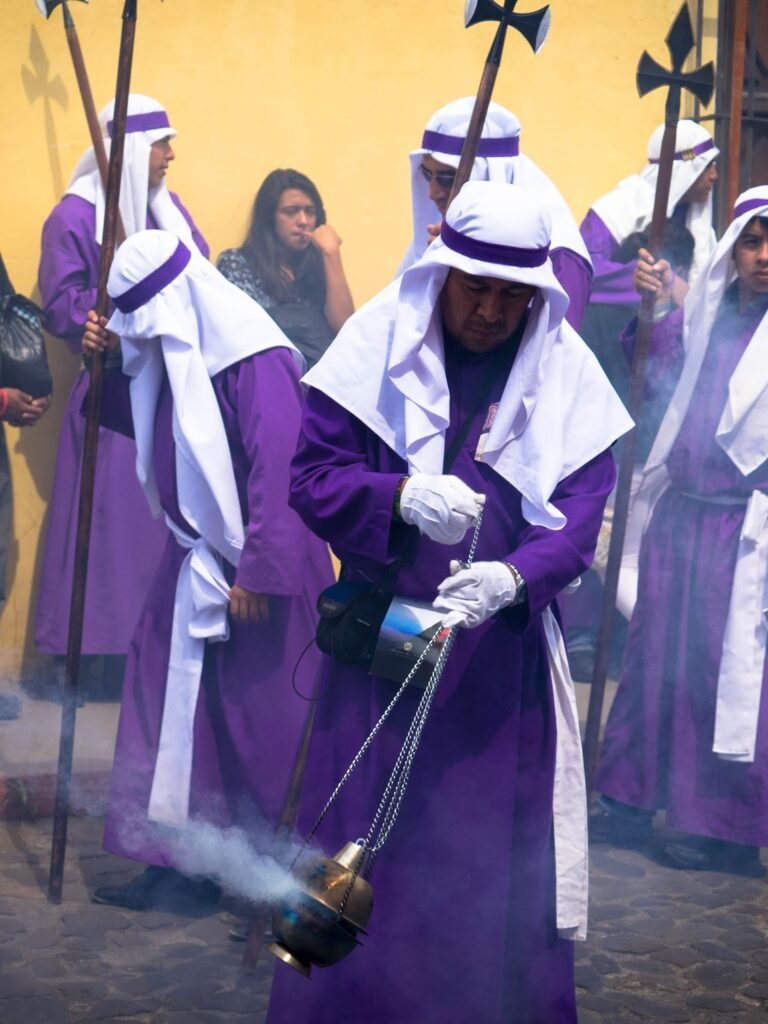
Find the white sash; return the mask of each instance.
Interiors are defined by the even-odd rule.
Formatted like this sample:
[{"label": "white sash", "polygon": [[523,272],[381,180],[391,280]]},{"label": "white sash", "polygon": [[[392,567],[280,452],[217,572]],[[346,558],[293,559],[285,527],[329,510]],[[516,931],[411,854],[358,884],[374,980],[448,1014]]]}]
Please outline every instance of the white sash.
[{"label": "white sash", "polygon": [[166,521],[177,541],[188,553],[180,568],[176,588],[168,673],[158,749],[148,809],[149,821],[177,828],[183,827],[188,820],[193,750],[194,721],[200,685],[206,641],[227,641],[229,633],[228,617],[229,587],[223,574],[220,558],[203,538],[193,539],[166,515]]},{"label": "white sash", "polygon": [[768,494],[754,490],[748,503],[740,537],[718,680],[713,752],[725,760],[752,763],[754,759],[768,631],[766,627],[766,609],[768,605]]},{"label": "white sash", "polygon": [[542,614],[553,692],[557,735],[553,803],[556,886],[556,922],[560,938],[586,940],[588,907],[588,863],[587,798],[577,705],[562,635],[551,608],[547,607]]}]

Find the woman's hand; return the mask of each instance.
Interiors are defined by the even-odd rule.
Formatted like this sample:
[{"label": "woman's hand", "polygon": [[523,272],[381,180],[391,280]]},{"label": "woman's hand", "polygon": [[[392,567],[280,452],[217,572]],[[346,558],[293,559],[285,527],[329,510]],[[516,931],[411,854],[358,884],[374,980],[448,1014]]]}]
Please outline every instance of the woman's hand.
[{"label": "woman's hand", "polygon": [[313,245],[325,256],[336,255],[339,251],[342,241],[336,232],[328,223],[317,226],[314,230],[307,233],[307,235]]},{"label": "woman's hand", "polygon": [[82,348],[85,358],[91,358],[95,355],[105,352],[110,355],[119,349],[119,337],[113,333],[106,330],[107,317],[98,317],[94,310],[88,310],[84,334],[82,340]]},{"label": "woman's hand", "polygon": [[[21,427],[34,425],[48,409],[51,400],[50,396],[34,399],[19,389],[9,387],[1,389],[2,395],[5,399],[0,416],[3,420],[14,426]],[[0,397],[0,405],[3,401]]]},{"label": "woman's hand", "polygon": [[269,604],[267,595],[254,593],[236,584],[229,590],[230,614],[235,621],[242,623],[248,623],[257,624],[267,621],[269,617]]}]

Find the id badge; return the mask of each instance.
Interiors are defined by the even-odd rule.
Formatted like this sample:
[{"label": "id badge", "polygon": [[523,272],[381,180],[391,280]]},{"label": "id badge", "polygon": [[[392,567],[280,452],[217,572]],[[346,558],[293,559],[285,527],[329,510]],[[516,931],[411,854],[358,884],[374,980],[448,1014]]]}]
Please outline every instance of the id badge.
[{"label": "id badge", "polygon": [[499,407],[499,403],[494,403],[489,406],[486,417],[476,448],[473,460],[483,462],[483,455],[489,434],[493,424]]}]

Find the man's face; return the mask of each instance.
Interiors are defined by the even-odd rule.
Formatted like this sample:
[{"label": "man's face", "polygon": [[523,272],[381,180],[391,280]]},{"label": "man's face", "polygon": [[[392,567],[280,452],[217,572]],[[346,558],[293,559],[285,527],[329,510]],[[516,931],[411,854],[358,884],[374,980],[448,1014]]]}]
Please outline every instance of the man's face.
[{"label": "man's face", "polygon": [[681,202],[694,203],[704,202],[710,194],[715,184],[719,177],[715,161],[712,161],[693,183],[682,197]]},{"label": "man's face", "polygon": [[440,295],[440,310],[446,331],[469,351],[480,353],[491,351],[504,343],[517,328],[531,300],[536,292],[536,287],[491,277],[471,275],[452,267]]},{"label": "man's face", "polygon": [[733,256],[739,281],[739,294],[741,302],[745,304],[755,298],[768,295],[768,218],[755,217],[743,230],[734,247]]},{"label": "man's face", "polygon": [[286,189],[281,194],[275,214],[275,233],[279,242],[284,248],[293,252],[303,252],[311,243],[309,232],[313,231],[317,225],[317,209],[310,196],[298,189]]},{"label": "man's face", "polygon": [[421,159],[420,172],[427,182],[430,199],[436,204],[440,212],[444,216],[446,211],[451,190],[456,173],[456,169],[447,164],[438,161],[430,155],[426,155]]},{"label": "man's face", "polygon": [[149,166],[149,188],[155,188],[162,184],[170,162],[175,159],[175,155],[171,146],[169,138],[165,138],[152,144],[150,149]]}]

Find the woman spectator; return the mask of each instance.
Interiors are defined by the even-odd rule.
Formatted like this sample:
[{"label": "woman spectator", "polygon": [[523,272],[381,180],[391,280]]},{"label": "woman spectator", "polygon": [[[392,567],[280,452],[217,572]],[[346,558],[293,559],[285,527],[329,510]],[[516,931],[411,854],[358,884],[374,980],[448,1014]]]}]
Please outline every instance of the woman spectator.
[{"label": "woman spectator", "polygon": [[277,169],[268,174],[256,195],[250,224],[245,241],[239,249],[229,249],[220,254],[217,265],[221,273],[263,306],[305,357],[308,367],[313,366],[355,308],[342,265],[340,253],[341,239],[328,223],[320,194],[312,181],[300,172],[290,169]]}]

